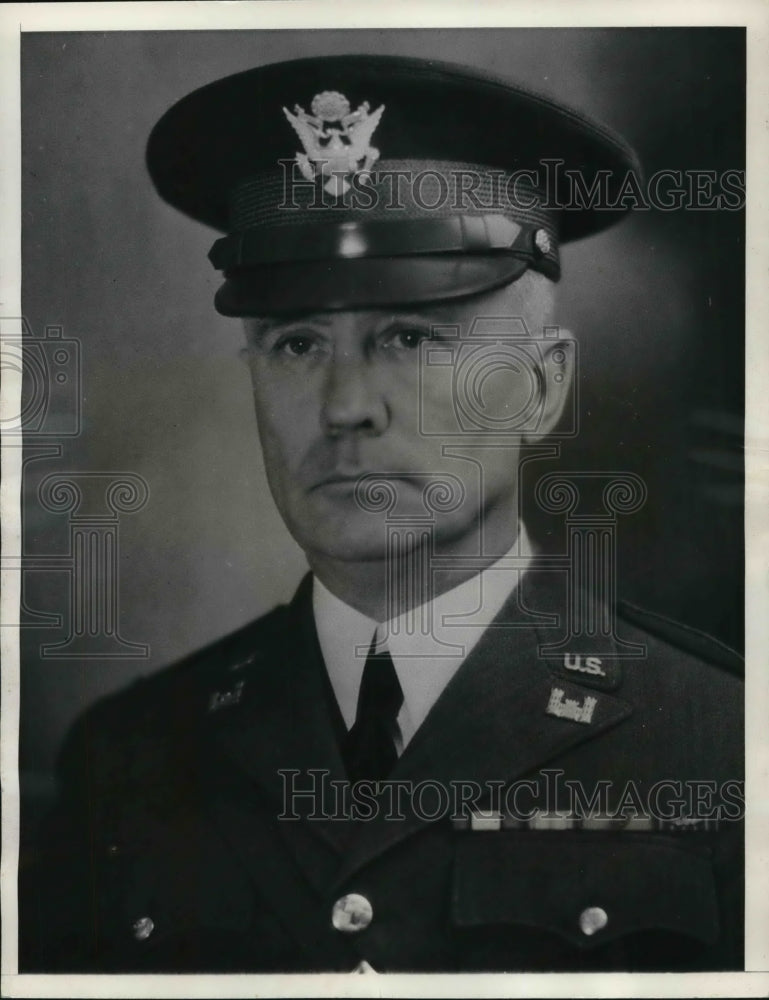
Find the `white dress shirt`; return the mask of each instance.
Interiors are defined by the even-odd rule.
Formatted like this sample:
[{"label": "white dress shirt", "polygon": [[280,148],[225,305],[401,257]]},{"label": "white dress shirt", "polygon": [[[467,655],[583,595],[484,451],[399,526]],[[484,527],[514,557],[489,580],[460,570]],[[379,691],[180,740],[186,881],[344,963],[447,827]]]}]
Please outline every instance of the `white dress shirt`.
[{"label": "white dress shirt", "polygon": [[[348,731],[354,723],[363,670],[372,639],[376,633],[378,649],[388,648],[405,698],[398,719],[401,739],[395,741],[399,753],[407,745],[449,682],[518,584],[531,558],[531,549],[525,529],[521,524],[518,538],[510,551],[479,574],[433,599],[430,605],[402,615],[387,622],[379,623],[346,604],[334,595],[315,577],[313,581],[313,610],[319,642],[332,687]],[[432,618],[432,628],[428,630],[419,626],[425,615]],[[510,556],[518,560],[515,570],[503,562]]]}]

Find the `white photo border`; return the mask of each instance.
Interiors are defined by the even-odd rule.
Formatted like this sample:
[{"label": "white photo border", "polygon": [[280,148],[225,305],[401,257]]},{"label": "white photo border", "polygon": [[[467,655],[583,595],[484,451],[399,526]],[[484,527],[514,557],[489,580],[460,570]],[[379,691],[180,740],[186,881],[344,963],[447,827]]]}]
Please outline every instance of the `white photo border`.
[{"label": "white photo border", "polygon": [[[0,628],[3,662],[0,767],[3,801],[2,868],[2,995],[12,997],[134,997],[373,996],[562,997],[615,995],[636,996],[765,996],[769,990],[769,725],[769,671],[765,668],[769,642],[769,397],[766,388],[769,365],[766,330],[769,259],[769,133],[765,116],[769,103],[769,6],[759,0],[680,0],[675,6],[649,0],[547,0],[536,5],[520,0],[462,2],[417,0],[359,3],[337,0],[259,0],[252,2],[33,3],[4,5],[0,12],[0,126],[2,137],[0,168],[0,302],[3,316],[21,316],[20,36],[23,32],[44,31],[198,30],[352,28],[739,26],[747,28],[748,91],[747,95],[746,380],[746,678],[746,801],[746,972],[689,974],[485,974],[353,976],[339,975],[292,975],[58,976],[17,974],[16,924],[19,790],[18,779],[19,661],[18,629]],[[12,567],[21,554],[21,454],[19,448],[3,447],[0,504],[2,515],[2,623],[19,620],[20,572]],[[3,372],[0,416],[19,412],[21,378],[12,372]]]}]

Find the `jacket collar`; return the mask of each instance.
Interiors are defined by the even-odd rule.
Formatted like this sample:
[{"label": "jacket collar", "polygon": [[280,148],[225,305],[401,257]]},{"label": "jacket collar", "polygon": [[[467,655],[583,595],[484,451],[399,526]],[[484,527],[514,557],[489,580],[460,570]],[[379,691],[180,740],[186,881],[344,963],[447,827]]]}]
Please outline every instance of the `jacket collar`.
[{"label": "jacket collar", "polygon": [[[566,750],[593,739],[628,718],[633,708],[614,693],[584,686],[580,673],[563,680],[541,658],[540,648],[558,638],[557,608],[565,604],[552,573],[530,574],[521,588],[516,589],[438,699],[394,768],[392,781],[436,782],[448,788],[458,781],[510,782],[542,766]],[[279,813],[285,806],[285,794],[292,781],[297,790],[308,788],[320,780],[344,782],[346,778],[332,713],[333,706],[314,628],[310,577],[306,577],[286,614],[284,629],[247,676],[242,700],[235,710],[214,715],[214,727],[232,762],[272,797]],[[307,819],[306,825],[344,854],[340,879],[423,826],[426,821],[407,808],[404,820],[390,821],[383,816],[350,825],[335,819],[308,818],[315,804],[310,797],[294,798],[294,811]],[[551,711],[554,690],[565,692],[567,699],[595,699],[588,721]]]},{"label": "jacket collar", "polygon": [[367,617],[332,594],[316,577],[313,581],[313,611],[322,653],[335,695],[348,728],[354,724],[360,686],[367,653],[375,634],[391,655],[404,697],[399,721],[404,745],[408,744],[449,681],[470,653],[485,629],[497,616],[524,574],[532,558],[532,549],[525,526],[521,521],[515,543],[502,557],[452,589],[434,596],[429,602],[382,623]]}]

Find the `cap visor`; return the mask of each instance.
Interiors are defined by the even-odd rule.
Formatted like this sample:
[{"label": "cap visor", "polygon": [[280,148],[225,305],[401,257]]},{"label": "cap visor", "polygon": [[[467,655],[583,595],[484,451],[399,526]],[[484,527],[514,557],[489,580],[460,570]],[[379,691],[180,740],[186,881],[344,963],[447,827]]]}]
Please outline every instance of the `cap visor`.
[{"label": "cap visor", "polygon": [[230,273],[216,295],[215,304],[217,311],[226,316],[258,316],[322,310],[335,310],[412,304],[460,298],[495,288],[516,280],[527,268],[528,262],[511,256],[501,255],[457,255],[353,259],[274,264]]}]

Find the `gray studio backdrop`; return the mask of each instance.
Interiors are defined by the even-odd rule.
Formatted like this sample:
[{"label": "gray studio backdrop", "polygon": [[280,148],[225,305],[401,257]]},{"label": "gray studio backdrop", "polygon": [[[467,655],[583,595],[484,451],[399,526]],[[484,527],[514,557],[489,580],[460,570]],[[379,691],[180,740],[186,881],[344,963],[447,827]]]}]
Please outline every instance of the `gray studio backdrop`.
[{"label": "gray studio backdrop", "polygon": [[[45,799],[57,749],[74,716],[97,697],[232,630],[291,595],[306,566],[271,505],[261,463],[238,322],[217,316],[211,305],[218,278],[205,257],[216,234],[174,212],[155,197],[143,166],[146,138],[157,117],[187,92],[221,76],[271,61],[325,53],[393,53],[460,61],[504,74],[597,116],[627,136],[650,168],[738,169],[743,155],[744,33],[734,30],[566,30],[159,32],[36,34],[22,36],[24,312],[34,339],[53,326],[81,352],[77,368],[70,354],[59,356],[65,379],[52,385],[48,433],[26,437],[25,548],[30,560],[24,592],[21,761],[23,789],[32,803]],[[580,436],[564,444],[558,468],[636,471],[647,483],[650,497],[642,511],[620,524],[620,593],[740,644],[742,552],[738,447],[742,404],[742,219],[740,213],[639,212],[605,235],[564,248],[561,318],[581,338]],[[122,641],[146,646],[143,658],[104,655],[63,657],[70,619],[73,510],[58,491],[43,497],[48,476],[73,476],[94,495],[80,525],[115,539],[119,592],[114,595]],[[98,511],[114,518],[103,492],[122,474],[150,489],[146,503],[127,497],[117,519],[98,523]],[[554,552],[563,542],[562,523],[532,516],[534,535]],[[66,423],[73,409],[82,419],[79,427]]]}]

